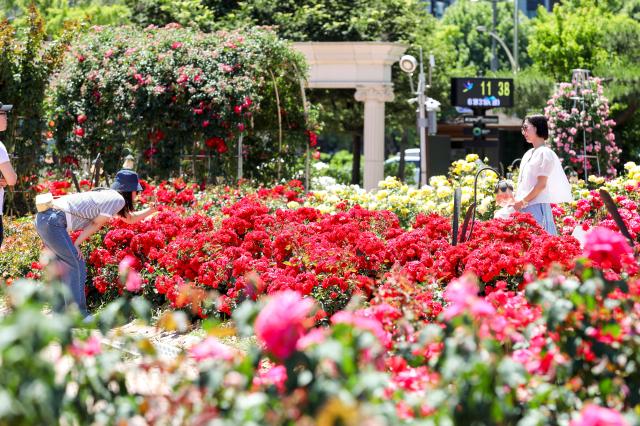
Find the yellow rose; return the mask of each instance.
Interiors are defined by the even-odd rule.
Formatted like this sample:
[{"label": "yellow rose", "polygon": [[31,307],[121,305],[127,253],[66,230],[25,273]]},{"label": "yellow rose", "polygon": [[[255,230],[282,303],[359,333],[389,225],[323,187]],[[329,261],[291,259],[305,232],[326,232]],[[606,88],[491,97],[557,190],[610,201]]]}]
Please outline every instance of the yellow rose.
[{"label": "yellow rose", "polygon": [[375,197],[377,200],[381,200],[385,199],[388,195],[388,191],[384,190],[381,190],[376,193]]},{"label": "yellow rose", "polygon": [[437,189],[437,190],[436,194],[438,198],[444,198],[449,197],[453,194],[453,190],[451,187],[447,186],[442,186]]},{"label": "yellow rose", "polygon": [[478,213],[483,214],[487,213],[491,205],[493,200],[489,197],[485,197],[479,204],[477,209]]}]

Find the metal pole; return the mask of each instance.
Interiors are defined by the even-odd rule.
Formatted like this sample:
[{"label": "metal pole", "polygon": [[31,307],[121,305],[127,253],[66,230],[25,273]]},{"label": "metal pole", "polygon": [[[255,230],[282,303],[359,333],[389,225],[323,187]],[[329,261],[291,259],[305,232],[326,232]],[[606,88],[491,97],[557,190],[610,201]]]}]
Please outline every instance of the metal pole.
[{"label": "metal pole", "polygon": [[[588,181],[587,163],[586,144],[586,136],[585,123],[586,122],[582,121],[583,132],[583,163],[585,179],[585,185]],[[584,95],[581,93],[582,99],[582,111],[586,111],[585,104]]]},{"label": "metal pole", "polygon": [[238,140],[238,151],[237,178],[239,182],[243,177],[243,133],[241,133]]},{"label": "metal pole", "polygon": [[519,68],[518,53],[518,37],[519,15],[519,0],[514,0],[514,31],[513,50],[513,54],[515,62],[516,72]]},{"label": "metal pole", "polygon": [[[492,38],[491,55],[492,53],[491,64],[491,71],[497,71],[498,67],[497,54],[496,40]],[[492,32],[496,34],[497,22],[497,0],[492,0],[492,11],[493,13]]]},{"label": "metal pole", "polygon": [[514,57],[509,50],[503,39],[499,37],[496,33],[492,32],[488,33],[492,38],[495,41],[499,42],[506,54],[513,70],[514,74],[517,72],[517,66]]},{"label": "metal pole", "polygon": [[[310,166],[311,158],[310,145],[308,141],[306,144],[305,169],[305,191],[308,193],[310,190]],[[303,78],[299,78],[301,93],[303,104],[304,117],[305,121],[305,126],[309,127],[308,126],[308,121],[309,115],[308,106],[306,98],[305,87],[305,81]]]},{"label": "metal pole", "polygon": [[420,139],[420,187],[427,186],[427,179],[430,174],[429,165],[427,161],[428,141],[426,131],[427,121],[425,111],[425,95],[426,85],[423,61],[422,47],[420,50],[420,67],[418,87],[418,128]]}]

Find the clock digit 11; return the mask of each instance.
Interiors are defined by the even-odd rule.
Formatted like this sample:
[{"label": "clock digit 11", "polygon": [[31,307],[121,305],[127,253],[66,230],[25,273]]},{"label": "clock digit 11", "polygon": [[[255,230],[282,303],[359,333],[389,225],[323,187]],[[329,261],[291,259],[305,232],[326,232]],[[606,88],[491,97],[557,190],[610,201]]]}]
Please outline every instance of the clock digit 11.
[{"label": "clock digit 11", "polygon": [[491,96],[491,81],[482,81],[481,85],[482,95],[483,96]]}]

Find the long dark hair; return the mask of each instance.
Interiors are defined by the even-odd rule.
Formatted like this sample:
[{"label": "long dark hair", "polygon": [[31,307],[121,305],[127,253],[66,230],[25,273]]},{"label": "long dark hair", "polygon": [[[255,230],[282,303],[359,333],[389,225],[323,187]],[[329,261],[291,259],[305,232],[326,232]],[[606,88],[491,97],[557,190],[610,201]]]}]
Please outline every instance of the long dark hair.
[{"label": "long dark hair", "polygon": [[118,212],[118,215],[122,217],[126,217],[128,216],[130,212],[134,211],[133,198],[132,192],[129,192],[117,191],[124,199],[125,200],[125,204],[123,208]]}]

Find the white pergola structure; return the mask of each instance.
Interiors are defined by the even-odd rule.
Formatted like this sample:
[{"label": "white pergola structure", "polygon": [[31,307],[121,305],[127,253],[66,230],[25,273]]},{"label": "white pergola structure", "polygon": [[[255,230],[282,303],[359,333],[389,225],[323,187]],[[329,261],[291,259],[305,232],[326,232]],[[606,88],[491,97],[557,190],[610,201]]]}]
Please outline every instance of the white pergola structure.
[{"label": "white pergola structure", "polygon": [[293,44],[294,48],[305,56],[310,68],[307,88],[352,88],[356,90],[354,99],[364,103],[364,176],[363,183],[366,190],[375,189],[380,181],[384,179],[385,102],[394,100],[393,87],[391,80],[391,65],[399,60],[400,56],[406,51],[407,45],[385,42],[299,42]]}]

